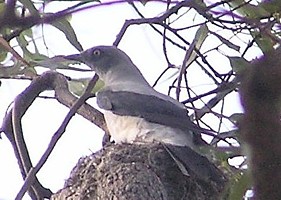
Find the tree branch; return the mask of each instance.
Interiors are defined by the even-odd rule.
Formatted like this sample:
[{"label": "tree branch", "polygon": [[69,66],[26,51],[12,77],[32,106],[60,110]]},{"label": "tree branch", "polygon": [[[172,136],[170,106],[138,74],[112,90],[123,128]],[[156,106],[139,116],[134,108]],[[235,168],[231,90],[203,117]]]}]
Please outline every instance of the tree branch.
[{"label": "tree branch", "polygon": [[25,182],[18,194],[16,198],[16,200],[21,200],[28,188],[29,188],[29,184],[32,183],[35,178],[35,176],[46,162],[49,156],[53,150],[56,144],[64,132],[68,124],[77,111],[91,95],[91,92],[98,79],[97,75],[93,77],[93,78],[89,83],[85,91],[82,96],[78,99],[76,101],[71,108],[60,126],[53,136],[46,150],[35,167],[30,169],[29,173],[28,171],[28,176],[26,177]]},{"label": "tree branch", "polygon": [[[13,146],[16,157],[17,157],[22,176],[25,180],[28,173],[32,167],[32,163],[30,159],[28,151],[23,136],[21,125],[21,119],[24,114],[29,107],[42,91],[48,90],[50,89],[55,90],[55,95],[59,102],[69,107],[71,107],[77,98],[71,94],[68,90],[67,80],[63,75],[56,72],[46,72],[39,77],[32,81],[29,87],[26,88],[21,94],[16,97],[14,104],[14,108],[9,111],[5,117],[0,131],[5,133],[5,134]],[[85,103],[77,112],[87,119],[96,124],[96,125],[104,130],[107,130],[102,113],[101,113],[89,105]],[[33,184],[33,190],[28,191],[33,199],[36,199],[36,196],[44,197],[48,198],[51,194],[50,190],[43,187],[35,177]],[[38,193],[38,195],[35,194],[34,190]]]}]

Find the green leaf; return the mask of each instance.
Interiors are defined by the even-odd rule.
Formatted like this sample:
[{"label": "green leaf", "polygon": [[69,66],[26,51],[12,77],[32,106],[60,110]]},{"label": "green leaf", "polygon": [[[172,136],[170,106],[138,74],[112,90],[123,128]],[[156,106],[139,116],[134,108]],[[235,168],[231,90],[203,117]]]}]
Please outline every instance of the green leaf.
[{"label": "green leaf", "polygon": [[143,5],[144,7],[148,1],[149,3],[149,0],[140,0],[140,1]]},{"label": "green leaf", "polygon": [[180,87],[182,79],[182,75],[183,75],[187,68],[195,59],[197,55],[196,50],[195,52],[196,48],[198,51],[201,47],[207,36],[209,31],[207,26],[208,25],[204,24],[200,26],[200,27],[197,31],[194,38],[193,42],[191,43],[189,48],[186,52],[183,63],[179,71],[178,82],[178,86],[176,92],[176,98],[179,99],[180,91]]},{"label": "green leaf", "polygon": [[67,19],[68,18],[60,18],[60,19],[53,22],[50,24],[52,25],[58,29],[63,32],[69,42],[79,51],[83,51],[82,45],[79,42],[77,38],[74,30],[70,23]]},{"label": "green leaf", "polygon": [[4,38],[0,36],[0,47],[1,47],[12,54],[15,58],[23,63],[23,64],[28,65],[30,64],[18,54],[17,51],[14,50],[10,45]]},{"label": "green leaf", "polygon": [[266,52],[274,50],[274,45],[275,47],[276,42],[274,41],[269,37],[261,34],[260,32],[256,31],[252,31],[250,32],[252,36],[255,40],[255,41],[263,53],[265,54]]},{"label": "green leaf", "polygon": [[238,51],[240,50],[240,46],[236,45],[228,40],[229,39],[226,39],[220,35],[214,32],[211,33],[216,36],[222,43],[226,45],[230,48],[235,50]]},{"label": "green leaf", "polygon": [[78,80],[80,79],[76,80],[72,80],[68,82],[69,88],[69,90],[73,93],[78,96],[81,96],[83,93],[87,84],[89,81],[89,79],[86,80],[82,79]]},{"label": "green leaf", "polygon": [[[209,30],[206,24],[205,24],[201,26],[200,27],[197,31],[195,35],[195,37],[192,43],[194,44],[195,49],[199,50],[201,47],[203,43],[207,37]],[[197,54],[193,49],[192,52],[190,56],[186,62],[186,66],[185,67],[189,66],[194,60],[196,57]]]},{"label": "green leaf", "polygon": [[194,40],[196,44],[195,46],[197,50],[198,48],[198,51],[201,47],[203,43],[207,37],[209,30],[206,24],[205,24],[201,26],[200,27],[197,31],[195,35],[195,36]]},{"label": "green leaf", "polygon": [[244,117],[244,113],[236,113],[232,114],[229,118],[229,120],[235,124],[237,124],[242,121],[243,117]]},{"label": "green leaf", "polygon": [[237,174],[237,176],[232,179],[230,183],[230,191],[229,198],[227,199],[232,200],[243,199],[244,196],[247,190],[251,188],[251,180],[250,176],[248,172],[245,172],[241,174]]},{"label": "green leaf", "polygon": [[43,57],[39,58],[41,59],[35,60],[35,58],[33,62],[30,62],[34,65],[48,68],[52,70],[61,69],[65,69],[77,71],[93,71],[89,69],[84,69],[72,67],[68,66],[71,64],[76,64],[79,62],[66,59],[62,56],[57,56],[50,58],[49,58],[45,56],[40,54],[36,54],[37,55],[40,57],[40,55]]},{"label": "green leaf", "polygon": [[51,70],[61,69],[65,69],[68,68],[68,65],[64,62],[65,60],[60,59],[59,55],[58,57],[49,58],[46,56],[38,54],[35,54],[37,55],[33,57],[32,65],[37,66],[39,66],[47,68]]},{"label": "green leaf", "polygon": [[23,31],[19,36],[16,37],[16,39],[19,45],[22,49],[23,51],[28,50],[26,49],[29,43],[25,37],[25,35]]},{"label": "green leaf", "polygon": [[5,13],[6,9],[6,3],[5,2],[1,2],[0,5],[0,14],[1,16]]},{"label": "green leaf", "polygon": [[19,75],[23,75],[23,70],[22,70],[18,67],[12,66],[8,67],[0,66],[0,76],[12,76]]},{"label": "green leaf", "polygon": [[262,2],[257,6],[261,7],[270,13],[280,13],[281,11],[281,1],[279,0],[272,0],[268,1],[264,1]]},{"label": "green leaf", "polygon": [[33,39],[33,32],[31,28],[27,29],[26,29],[20,33],[28,37]]},{"label": "green leaf", "polygon": [[238,133],[237,129],[233,129],[235,130],[232,130],[224,132],[219,133],[219,136],[220,138],[216,138],[214,137],[211,142],[210,144],[212,145],[216,144],[220,141],[221,141],[221,137],[222,139],[231,138],[236,138],[237,136],[237,131]]},{"label": "green leaf", "polygon": [[35,16],[39,16],[39,12],[38,11],[34,5],[34,3],[32,1],[28,0],[19,0],[19,2],[23,4],[25,8],[27,8],[31,14],[31,15]]},{"label": "green leaf", "polygon": [[[74,79],[70,81],[69,82],[69,87],[70,91],[74,93],[75,95],[80,96],[82,95],[85,89],[89,82],[90,78],[82,78],[80,79]],[[92,91],[93,94],[97,93],[104,85],[103,81],[102,81],[99,79],[96,84]]]},{"label": "green leaf", "polygon": [[6,58],[8,53],[9,52],[0,46],[0,62],[4,61]]},{"label": "green leaf", "polygon": [[234,0],[229,2],[229,3],[232,7],[232,8],[243,16],[249,18],[253,19],[257,19],[267,16],[271,15],[270,14],[270,13],[266,11],[263,7],[261,7],[258,5],[254,5],[249,3],[249,1],[246,2],[245,0]]},{"label": "green leaf", "polygon": [[16,39],[23,52],[23,58],[29,62],[39,61],[47,59],[48,57],[44,55],[39,53],[40,52],[33,53],[29,51],[27,47],[29,44],[25,36],[28,35],[30,35],[30,33],[29,31],[25,32],[24,30]]},{"label": "green leaf", "polygon": [[232,70],[236,73],[240,75],[243,74],[246,69],[249,68],[250,64],[250,62],[246,60],[246,59],[242,57],[238,57],[234,56],[235,57],[229,56],[227,56],[230,62],[230,64],[232,68]]},{"label": "green leaf", "polygon": [[92,93],[96,93],[100,90],[101,90],[104,85],[104,82],[103,81],[99,79],[96,84],[92,91]]}]

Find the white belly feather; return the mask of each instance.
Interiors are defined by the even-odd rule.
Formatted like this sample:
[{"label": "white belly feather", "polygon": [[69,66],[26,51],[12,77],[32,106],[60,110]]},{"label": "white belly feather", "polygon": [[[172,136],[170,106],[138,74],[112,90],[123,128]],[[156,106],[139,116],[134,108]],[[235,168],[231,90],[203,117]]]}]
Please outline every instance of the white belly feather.
[{"label": "white belly feather", "polygon": [[184,132],[178,129],[173,128],[164,126],[159,124],[151,123],[139,117],[123,116],[116,115],[109,111],[105,111],[104,114],[107,125],[111,136],[113,140],[117,143],[121,143],[144,142],[151,142],[155,141],[167,143],[176,145],[181,146],[188,146],[193,147],[192,135]]}]

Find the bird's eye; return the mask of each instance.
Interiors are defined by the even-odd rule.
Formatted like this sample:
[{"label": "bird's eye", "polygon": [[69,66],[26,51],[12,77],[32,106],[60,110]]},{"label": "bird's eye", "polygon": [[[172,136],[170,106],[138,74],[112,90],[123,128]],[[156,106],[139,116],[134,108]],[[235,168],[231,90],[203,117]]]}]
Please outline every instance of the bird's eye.
[{"label": "bird's eye", "polygon": [[97,50],[94,50],[92,54],[95,56],[99,56],[101,53],[99,49],[95,49]]}]

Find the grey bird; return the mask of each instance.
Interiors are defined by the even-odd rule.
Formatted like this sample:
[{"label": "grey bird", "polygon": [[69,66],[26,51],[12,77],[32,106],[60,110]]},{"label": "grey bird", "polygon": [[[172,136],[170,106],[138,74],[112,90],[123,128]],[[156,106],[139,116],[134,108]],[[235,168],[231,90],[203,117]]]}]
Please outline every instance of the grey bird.
[{"label": "grey bird", "polygon": [[190,121],[185,106],[169,96],[160,93],[153,89],[145,79],[139,70],[125,53],[119,49],[113,46],[97,46],[85,51],[80,54],[68,56],[69,59],[77,60],[86,64],[98,74],[100,79],[104,82],[104,87],[97,93],[97,103],[99,107],[105,110],[104,114],[107,125],[111,136],[116,143],[125,142],[148,142],[157,141],[180,146],[185,146],[194,147],[194,132],[199,134],[203,130]]},{"label": "grey bird", "polygon": [[[169,96],[158,92],[153,88],[149,84],[127,54],[116,47],[112,46],[96,46],[81,53],[67,56],[65,58],[79,61],[87,65],[96,72],[104,83],[104,87],[97,93],[97,103],[99,107],[103,109],[106,122],[110,134],[113,140],[117,143],[136,143],[159,142],[165,144],[173,158],[177,158],[184,163],[195,162],[194,166],[187,166],[194,169],[195,173],[209,178],[214,176],[212,171],[217,169],[200,170],[198,168],[210,163],[207,159],[194,151],[197,143],[203,142],[199,133],[208,132],[190,121],[188,113],[184,105]],[[182,153],[182,147],[186,147],[187,153]],[[189,158],[184,158],[189,154]]]}]

